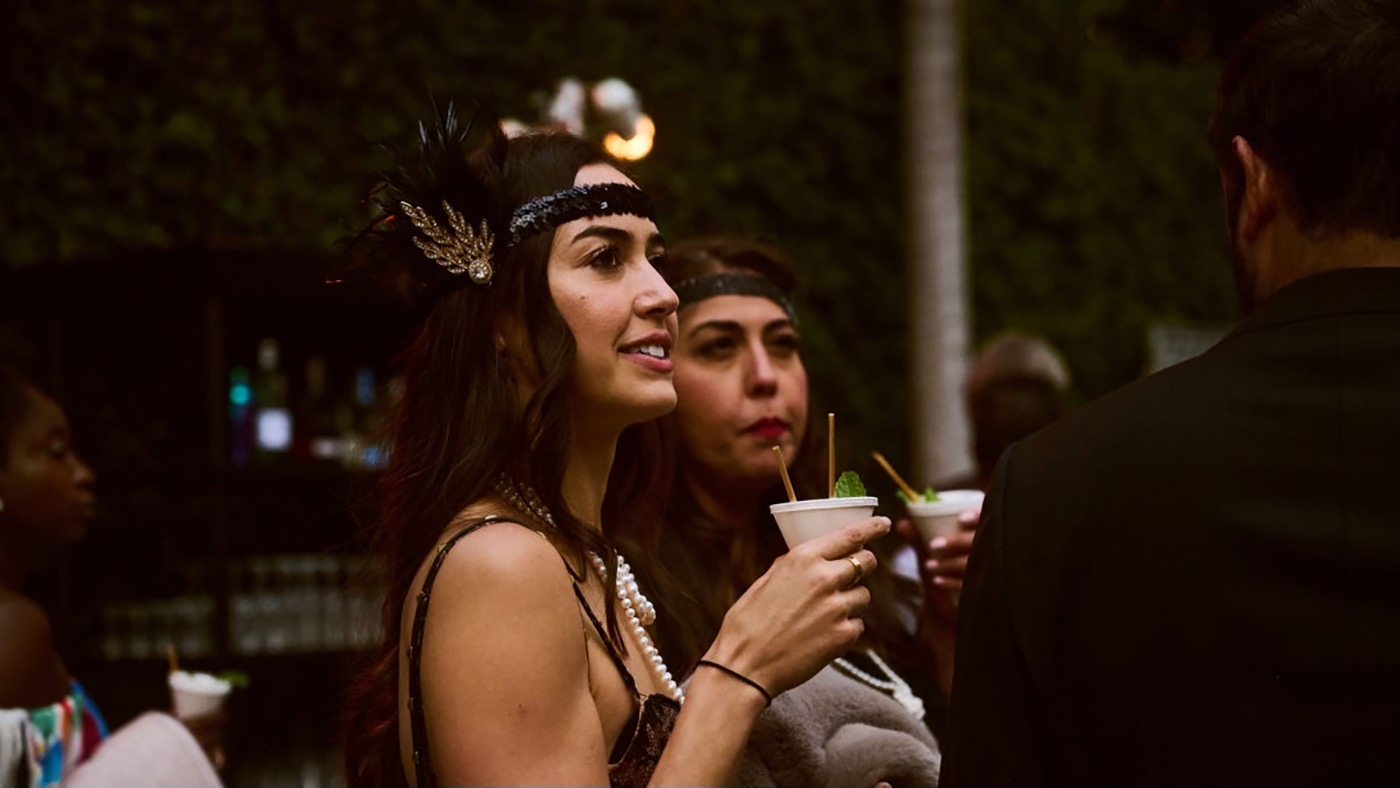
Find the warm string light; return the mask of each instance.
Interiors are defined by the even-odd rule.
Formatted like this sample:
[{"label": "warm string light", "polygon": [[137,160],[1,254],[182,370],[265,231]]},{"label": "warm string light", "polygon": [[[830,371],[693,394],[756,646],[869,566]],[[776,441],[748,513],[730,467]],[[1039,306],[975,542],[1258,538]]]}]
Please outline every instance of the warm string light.
[{"label": "warm string light", "polygon": [[[619,160],[636,161],[648,155],[653,147],[656,129],[654,121],[641,111],[641,100],[636,90],[624,80],[614,77],[604,79],[590,85],[574,77],[567,77],[561,80],[544,108],[541,128],[561,128],[577,136],[585,136],[592,130],[604,132],[600,143],[610,155]],[[508,137],[516,137],[533,129],[530,124],[515,118],[502,118],[501,125]]]},{"label": "warm string light", "polygon": [[643,114],[638,119],[635,133],[629,140],[614,132],[610,132],[603,138],[603,145],[609,154],[619,159],[630,161],[638,160],[646,156],[651,150],[653,145],[655,132],[655,125],[649,116]]}]

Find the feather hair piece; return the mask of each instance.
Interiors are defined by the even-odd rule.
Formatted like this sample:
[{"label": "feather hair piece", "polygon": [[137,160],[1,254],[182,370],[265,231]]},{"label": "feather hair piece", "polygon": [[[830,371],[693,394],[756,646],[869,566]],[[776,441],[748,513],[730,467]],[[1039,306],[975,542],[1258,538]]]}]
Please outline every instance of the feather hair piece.
[{"label": "feather hair piece", "polygon": [[380,216],[351,240],[351,274],[372,277],[408,299],[410,304],[425,308],[442,293],[469,284],[489,285],[500,269],[501,244],[510,217],[503,177],[508,141],[493,113],[474,102],[470,115],[462,115],[455,103],[434,104],[431,116],[418,123],[414,143],[402,147],[384,142],[379,146],[390,156],[390,167],[380,171],[380,183],[368,197]]}]

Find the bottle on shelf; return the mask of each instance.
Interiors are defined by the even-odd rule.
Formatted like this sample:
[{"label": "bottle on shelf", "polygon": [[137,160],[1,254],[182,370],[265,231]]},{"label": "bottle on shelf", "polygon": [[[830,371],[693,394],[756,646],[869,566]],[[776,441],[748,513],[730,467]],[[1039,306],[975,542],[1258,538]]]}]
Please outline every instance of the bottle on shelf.
[{"label": "bottle on shelf", "polygon": [[341,462],[344,456],[344,442],[337,428],[334,408],[329,396],[328,376],[328,366],[324,358],[318,355],[313,355],[307,358],[304,373],[304,387],[293,415],[293,423],[296,429],[292,454],[300,462]]},{"label": "bottle on shelf", "polygon": [[346,466],[358,469],[373,469],[382,467],[386,459],[378,442],[378,435],[382,412],[375,370],[372,366],[362,365],[356,369],[353,388],[353,400],[347,412],[343,410],[339,415],[347,443]]},{"label": "bottle on shelf", "polygon": [[255,426],[253,416],[253,394],[247,368],[239,366],[231,369],[229,383],[229,436],[230,463],[237,467],[243,467],[249,464],[253,454],[253,445],[255,437]]},{"label": "bottle on shelf", "polygon": [[288,383],[286,375],[281,371],[280,344],[273,338],[265,338],[258,345],[258,372],[255,380],[254,395],[255,423],[256,427],[255,458],[260,464],[274,465],[291,450],[294,426],[288,403]]}]

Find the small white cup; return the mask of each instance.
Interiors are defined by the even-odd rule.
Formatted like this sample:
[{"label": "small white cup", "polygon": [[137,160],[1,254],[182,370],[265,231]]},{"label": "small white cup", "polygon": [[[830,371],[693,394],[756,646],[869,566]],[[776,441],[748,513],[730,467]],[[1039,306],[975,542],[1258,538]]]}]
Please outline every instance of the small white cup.
[{"label": "small white cup", "polygon": [[948,490],[937,493],[939,500],[928,502],[910,502],[905,505],[922,539],[926,543],[938,537],[948,537],[959,530],[958,518],[961,514],[982,504],[985,494],[978,490]]},{"label": "small white cup", "polygon": [[876,497],[865,496],[859,497],[813,499],[774,504],[769,507],[790,550],[805,541],[839,529],[853,522],[872,516],[878,501]]},{"label": "small white cup", "polygon": [[231,683],[208,673],[175,671],[168,674],[168,683],[172,696],[175,717],[183,719],[196,717],[215,712],[221,709],[232,687]]}]

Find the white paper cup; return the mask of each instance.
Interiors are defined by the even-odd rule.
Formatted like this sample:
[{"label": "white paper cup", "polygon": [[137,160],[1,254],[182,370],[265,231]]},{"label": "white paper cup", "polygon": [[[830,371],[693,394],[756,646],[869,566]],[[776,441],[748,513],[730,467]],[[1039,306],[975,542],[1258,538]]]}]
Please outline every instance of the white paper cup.
[{"label": "white paper cup", "polygon": [[981,505],[985,494],[978,490],[949,490],[938,492],[939,500],[930,502],[910,502],[906,504],[910,516],[925,543],[939,537],[945,537],[959,531],[958,517],[963,513]]},{"label": "white paper cup", "polygon": [[168,683],[172,696],[175,717],[185,719],[205,715],[221,709],[232,687],[229,682],[207,673],[175,671],[168,675]]},{"label": "white paper cup", "polygon": [[839,529],[853,522],[870,517],[878,503],[877,497],[859,497],[814,499],[774,504],[770,508],[785,541],[790,549],[805,541]]}]

